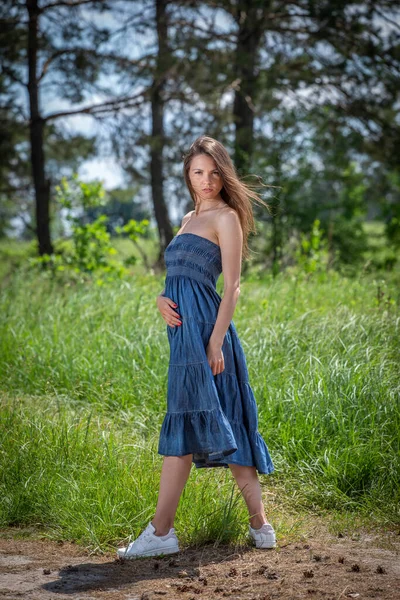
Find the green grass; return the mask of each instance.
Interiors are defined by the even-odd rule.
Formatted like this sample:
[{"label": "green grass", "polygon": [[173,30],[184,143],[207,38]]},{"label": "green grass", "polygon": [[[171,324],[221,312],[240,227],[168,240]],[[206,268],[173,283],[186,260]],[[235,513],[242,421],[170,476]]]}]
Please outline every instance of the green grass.
[{"label": "green grass", "polygon": [[[0,526],[39,527],[48,537],[75,540],[96,550],[114,547],[116,542],[141,531],[155,511],[162,456],[157,454],[158,433],[166,408],[167,369],[169,353],[166,328],[154,300],[163,287],[163,277],[140,275],[103,286],[87,283],[69,285],[17,270],[3,287],[0,299],[0,392],[2,397],[0,431]],[[398,276],[394,273],[377,281],[367,274],[350,280],[334,273],[314,280],[296,276],[290,271],[276,278],[242,280],[240,298],[233,318],[243,345],[259,412],[259,428],[268,445],[276,467],[274,475],[259,477],[273,501],[265,506],[280,535],[290,535],[297,526],[289,514],[327,514],[366,519],[384,527],[400,523],[399,385],[399,315]],[[248,520],[245,507],[228,469],[192,470],[178,509],[176,525],[183,543],[243,540]],[[222,294],[222,278],[216,288]]]}]

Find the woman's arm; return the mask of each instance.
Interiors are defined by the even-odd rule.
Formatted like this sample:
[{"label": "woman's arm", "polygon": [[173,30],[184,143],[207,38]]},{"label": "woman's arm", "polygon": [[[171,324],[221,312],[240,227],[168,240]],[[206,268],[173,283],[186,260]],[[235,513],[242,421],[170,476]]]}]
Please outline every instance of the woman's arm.
[{"label": "woman's arm", "polygon": [[221,250],[222,266],[224,281],[224,288],[223,297],[220,304],[215,325],[208,344],[215,349],[222,349],[223,341],[234,313],[236,305],[240,292],[240,279],[242,255],[243,234],[239,218],[235,210],[223,211],[218,220],[217,227],[218,238]]}]

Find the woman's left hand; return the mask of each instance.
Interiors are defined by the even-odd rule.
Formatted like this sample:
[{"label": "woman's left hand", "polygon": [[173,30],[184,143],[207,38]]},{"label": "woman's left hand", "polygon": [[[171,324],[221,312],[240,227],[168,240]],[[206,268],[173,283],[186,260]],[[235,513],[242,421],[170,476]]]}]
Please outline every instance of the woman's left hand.
[{"label": "woman's left hand", "polygon": [[214,375],[221,373],[225,369],[224,358],[221,346],[213,344],[212,342],[209,342],[206,351],[208,361]]}]

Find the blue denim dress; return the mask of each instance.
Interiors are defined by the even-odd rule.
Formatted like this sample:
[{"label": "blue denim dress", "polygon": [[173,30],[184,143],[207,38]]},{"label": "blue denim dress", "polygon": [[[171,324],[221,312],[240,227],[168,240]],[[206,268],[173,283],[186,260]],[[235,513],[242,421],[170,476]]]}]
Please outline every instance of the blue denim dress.
[{"label": "blue denim dress", "polygon": [[193,454],[193,462],[197,468],[208,467],[228,467],[228,463],[255,467],[260,474],[269,474],[275,470],[266,444],[258,430],[258,410],[249,381],[245,355],[232,320],[229,326],[223,342],[222,350],[226,369],[214,376],[205,352],[217,317],[219,305],[222,299],[216,291],[216,282],[222,271],[221,252],[219,245],[201,236],[191,233],[183,233],[176,236],[166,248],[164,257],[167,270],[163,295],[170,298],[178,304],[177,311],[181,317],[182,325],[174,327],[167,325],[170,354],[168,371],[167,410],[161,427],[158,450],[160,455],[177,456]]}]

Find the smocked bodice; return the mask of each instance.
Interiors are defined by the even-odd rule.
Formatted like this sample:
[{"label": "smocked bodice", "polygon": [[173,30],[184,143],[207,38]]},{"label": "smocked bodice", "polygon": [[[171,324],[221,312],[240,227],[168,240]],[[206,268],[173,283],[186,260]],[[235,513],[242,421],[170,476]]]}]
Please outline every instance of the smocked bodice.
[{"label": "smocked bodice", "polygon": [[187,276],[200,282],[211,286],[215,289],[218,278],[222,271],[221,251],[219,245],[208,239],[190,232],[176,235],[165,250],[164,256],[167,272],[165,278],[177,276]]}]

